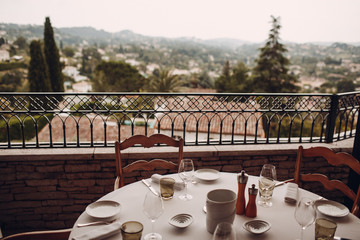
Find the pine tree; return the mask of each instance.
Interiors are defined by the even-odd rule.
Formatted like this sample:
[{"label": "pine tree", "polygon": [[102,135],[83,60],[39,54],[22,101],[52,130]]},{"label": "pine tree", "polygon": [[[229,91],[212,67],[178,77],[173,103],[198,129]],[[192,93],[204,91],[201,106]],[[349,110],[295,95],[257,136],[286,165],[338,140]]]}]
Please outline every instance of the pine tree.
[{"label": "pine tree", "polygon": [[52,91],[57,92],[62,92],[64,91],[64,87],[62,71],[60,60],[59,51],[56,45],[54,38],[53,28],[52,28],[49,17],[46,17],[46,19],[44,29],[44,52],[46,61],[48,68]]},{"label": "pine tree", "polygon": [[280,19],[272,16],[272,29],[270,30],[269,37],[264,47],[260,48],[260,55],[256,61],[257,64],[253,70],[253,91],[256,92],[274,93],[279,92],[296,92],[298,88],[295,84],[298,81],[296,77],[288,72],[289,71],[288,66],[290,63],[289,59],[283,55],[287,50],[283,44],[279,42],[280,38],[279,35],[279,31],[281,27],[280,23]]},{"label": "pine tree", "polygon": [[28,70],[28,78],[30,86],[30,91],[33,92],[51,92],[51,86],[50,81],[48,76],[48,72],[43,54],[41,47],[41,44],[39,40],[33,40],[30,45],[30,56],[31,58]]},{"label": "pine tree", "polygon": [[222,71],[222,74],[216,79],[215,83],[215,87],[219,93],[221,93],[228,92],[227,85],[230,83],[231,79],[231,72],[230,65],[229,61],[226,61]]}]

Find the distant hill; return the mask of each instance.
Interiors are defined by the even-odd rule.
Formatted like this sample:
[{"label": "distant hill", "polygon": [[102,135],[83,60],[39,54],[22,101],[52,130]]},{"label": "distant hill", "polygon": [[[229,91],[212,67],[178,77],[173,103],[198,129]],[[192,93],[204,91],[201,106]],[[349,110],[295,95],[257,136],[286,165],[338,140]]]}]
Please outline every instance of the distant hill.
[{"label": "distant hill", "polygon": [[[259,53],[258,49],[265,43],[258,43],[243,41],[239,39],[224,38],[210,39],[203,40],[203,39],[185,37],[177,38],[153,37],[142,35],[129,30],[124,30],[116,33],[112,33],[102,30],[98,30],[92,27],[78,27],[58,28],[54,27],[55,37],[58,42],[62,41],[63,45],[83,44],[85,40],[89,44],[116,44],[114,45],[127,44],[150,45],[162,48],[172,48],[177,51],[185,49],[194,49],[198,50],[205,47],[209,53],[222,51],[222,59],[237,60],[252,61]],[[315,43],[309,43],[301,44],[289,42],[284,42],[289,51],[289,56],[311,57],[315,57],[319,59],[324,59],[328,54],[335,58],[354,58],[354,53],[358,63],[360,56],[360,42],[351,44],[345,43],[333,43],[329,42]],[[43,26],[39,25],[21,25],[9,23],[0,23],[0,36],[6,39],[10,42],[14,41],[17,37],[22,36],[28,39],[43,39]]]}]

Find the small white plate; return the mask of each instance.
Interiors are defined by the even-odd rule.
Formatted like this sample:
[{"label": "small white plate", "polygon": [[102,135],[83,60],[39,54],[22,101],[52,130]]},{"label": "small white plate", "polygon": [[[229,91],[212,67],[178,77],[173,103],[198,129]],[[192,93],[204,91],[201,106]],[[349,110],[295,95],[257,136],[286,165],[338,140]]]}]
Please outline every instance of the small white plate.
[{"label": "small white plate", "polygon": [[205,181],[213,181],[218,179],[219,177],[220,179],[220,174],[217,170],[211,169],[199,169],[198,171],[197,169],[195,176],[199,179]]},{"label": "small white plate", "polygon": [[95,218],[104,219],[109,219],[117,215],[120,211],[120,204],[117,202],[109,200],[101,200],[96,202],[92,203],[86,207],[86,211],[88,215]]},{"label": "small white plate", "polygon": [[172,225],[179,228],[184,228],[189,226],[193,221],[193,217],[189,214],[178,214],[170,219],[169,222]]},{"label": "small white plate", "polygon": [[264,233],[270,229],[271,227],[270,223],[266,221],[262,220],[252,220],[248,221],[243,224],[243,228],[245,229],[251,233],[256,234],[260,234]]},{"label": "small white plate", "polygon": [[343,217],[348,215],[349,214],[349,210],[347,207],[340,203],[334,201],[326,200],[319,200],[315,201],[315,206],[318,211],[323,214],[332,217]]}]

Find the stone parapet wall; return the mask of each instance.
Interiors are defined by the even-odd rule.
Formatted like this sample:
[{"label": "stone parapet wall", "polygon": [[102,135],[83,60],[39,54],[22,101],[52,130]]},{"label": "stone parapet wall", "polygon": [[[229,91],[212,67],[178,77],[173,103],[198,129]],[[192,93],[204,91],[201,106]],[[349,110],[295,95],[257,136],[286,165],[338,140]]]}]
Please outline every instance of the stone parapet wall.
[{"label": "stone parapet wall", "polygon": [[[0,223],[4,235],[12,233],[34,230],[71,228],[78,217],[85,209],[88,204],[97,200],[104,195],[112,191],[115,178],[115,162],[113,149],[105,148],[90,148],[86,149],[24,149],[0,150]],[[197,168],[211,168],[226,172],[240,172],[243,168],[249,175],[259,175],[262,165],[268,163],[276,165],[277,169],[278,180],[285,180],[293,177],[298,144],[287,144],[285,145],[252,145],[230,146],[188,146],[184,148],[184,157],[193,159]],[[132,161],[136,159],[164,158],[176,161],[176,154],[173,148],[163,147],[158,147],[153,149],[132,148],[125,151],[125,161]],[[321,170],[335,177],[347,180],[349,170],[336,168],[322,168],[324,161],[317,159],[308,161],[304,164],[308,170]],[[352,152],[353,139],[331,144],[302,144],[306,147],[324,145],[338,151]],[[127,184],[145,177],[150,177],[151,173],[136,172],[126,179]],[[321,189],[313,188],[322,194]]]}]

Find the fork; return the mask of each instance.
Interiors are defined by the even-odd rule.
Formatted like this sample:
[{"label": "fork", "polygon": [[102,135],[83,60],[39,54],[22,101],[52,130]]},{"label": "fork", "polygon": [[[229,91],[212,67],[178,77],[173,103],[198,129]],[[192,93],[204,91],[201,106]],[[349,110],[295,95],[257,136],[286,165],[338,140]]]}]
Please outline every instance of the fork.
[{"label": "fork", "polygon": [[115,220],[107,221],[99,221],[87,223],[81,223],[77,224],[78,227],[82,227],[95,225],[100,224],[110,224],[116,221],[118,219],[113,219]]}]

